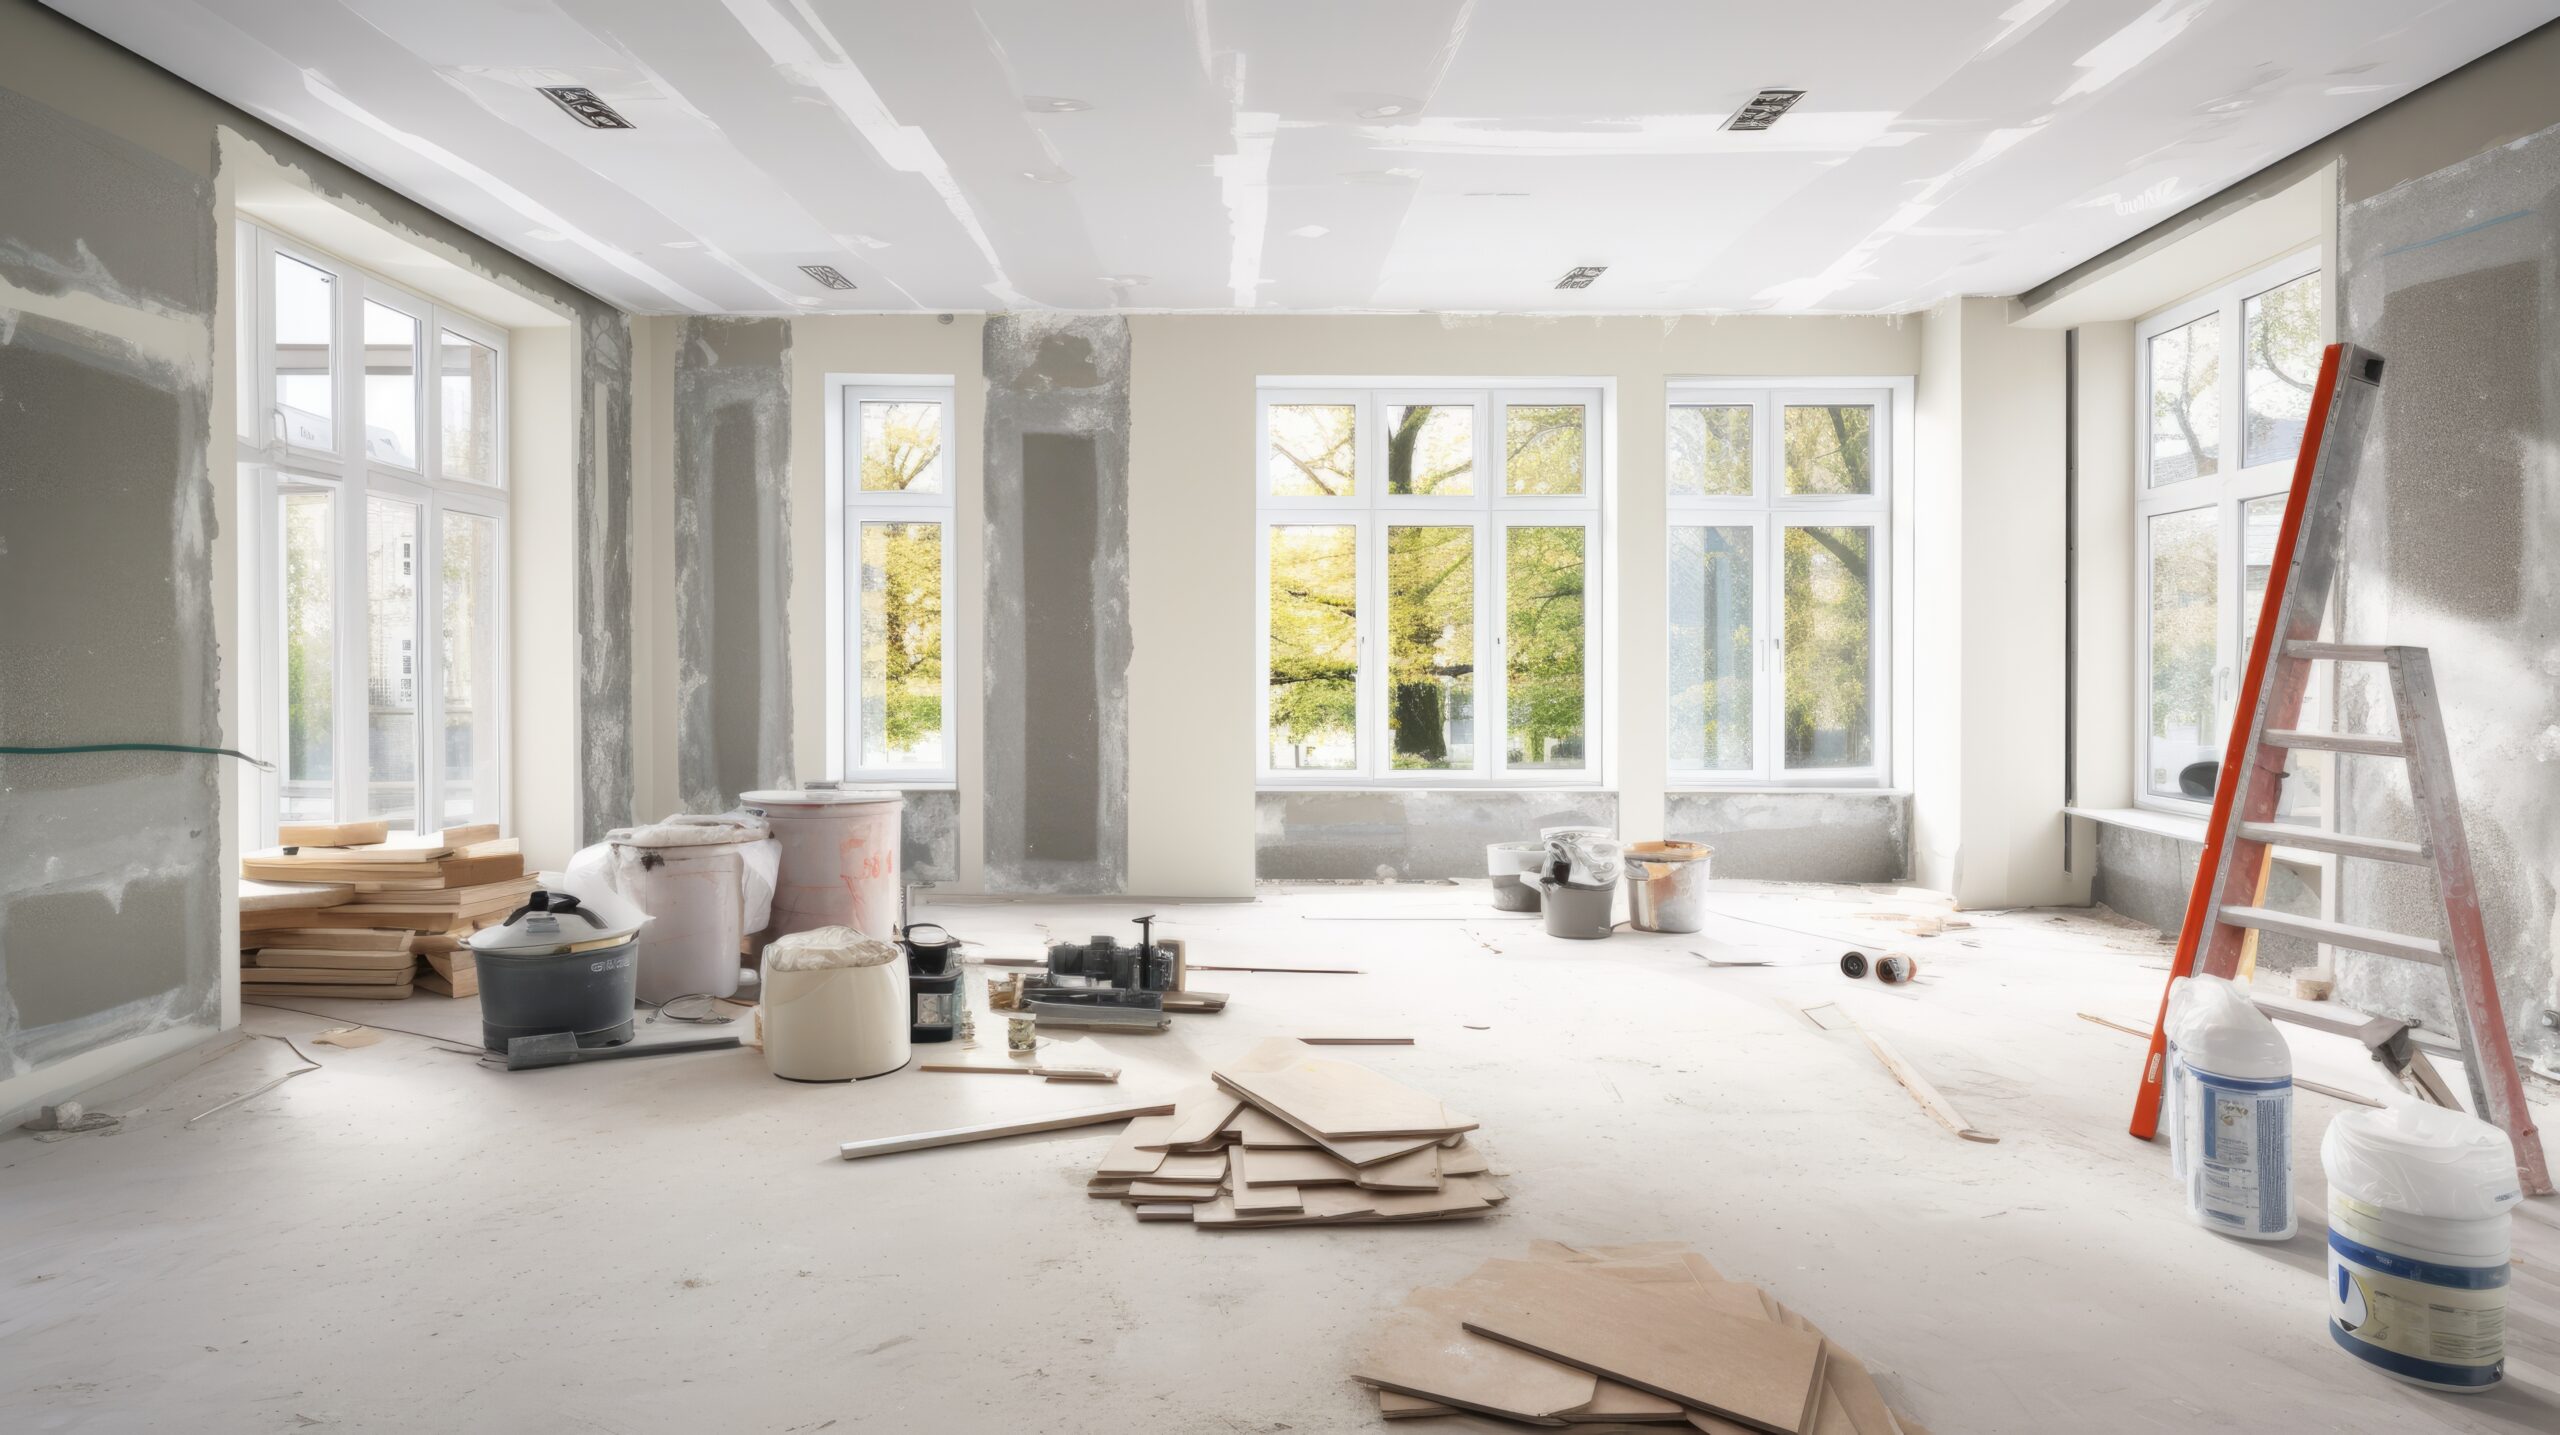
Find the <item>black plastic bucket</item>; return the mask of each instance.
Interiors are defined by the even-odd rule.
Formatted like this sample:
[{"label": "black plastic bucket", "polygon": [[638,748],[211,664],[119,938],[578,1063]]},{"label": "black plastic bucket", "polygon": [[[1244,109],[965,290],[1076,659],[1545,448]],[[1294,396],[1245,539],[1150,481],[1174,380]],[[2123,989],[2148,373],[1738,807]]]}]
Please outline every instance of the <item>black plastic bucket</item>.
[{"label": "black plastic bucket", "polygon": [[955,966],[960,942],[939,925],[930,923],[914,923],[905,928],[900,943],[906,949],[910,973],[927,973],[940,970],[946,966]]},{"label": "black plastic bucket", "polygon": [[949,1042],[956,1036],[961,1004],[966,1000],[959,988],[964,969],[954,956],[946,956],[945,961],[934,970],[911,970],[909,979],[911,1010],[911,1040],[918,1043]]},{"label": "black plastic bucket", "polygon": [[637,973],[636,942],[627,940],[614,946],[587,951],[531,955],[479,952],[474,954],[483,1020],[483,1045],[492,1052],[503,1052],[515,1037],[572,1032],[581,1047],[617,1046],[633,1036]]}]

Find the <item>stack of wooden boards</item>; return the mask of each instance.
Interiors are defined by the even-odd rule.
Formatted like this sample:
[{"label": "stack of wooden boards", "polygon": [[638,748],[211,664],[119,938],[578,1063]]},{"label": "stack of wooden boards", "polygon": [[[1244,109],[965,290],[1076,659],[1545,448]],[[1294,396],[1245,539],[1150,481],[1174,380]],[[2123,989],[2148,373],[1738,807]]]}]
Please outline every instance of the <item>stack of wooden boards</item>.
[{"label": "stack of wooden boards", "polygon": [[1390,1419],[1474,1413],[1545,1427],[1620,1423],[1672,1425],[1716,1435],[1927,1435],[1921,1427],[1892,1413],[1867,1368],[1808,1322],[1756,1287],[1726,1280],[1698,1254],[1675,1242],[1581,1248],[1536,1241],[1523,1261],[1493,1260],[1453,1286],[1416,1290],[1373,1338],[1353,1377],[1376,1390],[1381,1414]]},{"label": "stack of wooden boards", "polygon": [[1205,1229],[1385,1223],[1480,1218],[1506,1198],[1468,1135],[1478,1123],[1449,1112],[1439,1100],[1356,1064],[1317,1056],[1295,1039],[1274,1039],[1211,1075],[1215,1084],[1179,1095],[1172,1115],[1133,1119],[1089,1183],[1089,1195],[1129,1203],[1140,1220],[1183,1221]]},{"label": "stack of wooden boards", "polygon": [[535,887],[514,839],[501,838],[492,824],[391,839],[385,823],[287,824],[280,831],[284,846],[244,858],[240,923],[244,994],[396,1000],[422,989],[447,996],[476,995],[476,974],[466,942],[471,932],[504,919]]}]

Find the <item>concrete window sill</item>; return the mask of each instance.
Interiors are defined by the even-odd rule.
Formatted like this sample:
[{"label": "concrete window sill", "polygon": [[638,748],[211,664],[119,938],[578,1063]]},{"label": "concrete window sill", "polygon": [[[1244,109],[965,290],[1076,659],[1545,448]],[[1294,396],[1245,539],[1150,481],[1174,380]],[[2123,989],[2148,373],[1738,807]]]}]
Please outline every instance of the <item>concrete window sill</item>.
[{"label": "concrete window sill", "polygon": [[[2206,840],[2206,819],[2145,809],[2104,809],[2065,807],[2065,814],[2106,825],[2145,832],[2200,846]],[[2276,859],[2290,866],[2325,870],[2332,861],[2323,853],[2277,844],[2274,849]]]},{"label": "concrete window sill", "polygon": [[1907,798],[1910,790],[1891,787],[1869,786],[1840,787],[1796,784],[1703,784],[1689,783],[1668,785],[1666,792],[1672,795],[1744,795],[1869,796]]},{"label": "concrete window sill", "polygon": [[1261,796],[1284,796],[1319,793],[1401,794],[1448,794],[1474,796],[1497,794],[1552,794],[1616,796],[1615,788],[1582,785],[1492,784],[1466,785],[1433,785],[1394,783],[1368,783],[1364,784],[1298,784],[1257,786],[1256,793]]}]

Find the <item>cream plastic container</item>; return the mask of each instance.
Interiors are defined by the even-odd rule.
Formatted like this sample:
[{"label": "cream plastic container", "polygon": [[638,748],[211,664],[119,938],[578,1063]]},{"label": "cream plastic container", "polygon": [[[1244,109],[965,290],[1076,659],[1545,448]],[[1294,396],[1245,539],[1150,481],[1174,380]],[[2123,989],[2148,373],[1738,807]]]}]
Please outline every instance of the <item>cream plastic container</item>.
[{"label": "cream plastic container", "polygon": [[901,915],[900,841],[903,798],[895,791],[827,788],[742,793],[740,802],[763,813],[781,850],[769,938],[826,926],[847,926],[882,941],[895,939]]},{"label": "cream plastic container", "polygon": [[907,965],[901,947],[884,940],[871,939],[847,926],[803,930],[778,939],[766,950],[758,1017],[768,1067],[776,1077],[804,1082],[843,1082],[882,1075],[902,1068],[913,1054]]},{"label": "cream plastic container", "polygon": [[2484,1392],[2501,1381],[2510,1256],[2510,1214],[2522,1197],[2511,1144],[2503,1131],[2466,1114],[2406,1100],[2380,1110],[2354,1110],[2332,1121],[2321,1148],[2329,1188],[2328,1325],[2334,1342],[2360,1361],[2404,1381],[2455,1394]]},{"label": "cream plastic container", "polygon": [[2209,1229],[2243,1239],[2276,1241],[2290,1238],[2296,1229],[2290,1174],[2293,1095],[2290,1052],[2282,1036],[2239,987],[2222,977],[2196,976],[2179,980],[2171,991],[2167,1028],[2170,1044],[2167,1078],[2172,1169],[2181,1180],[2191,1218]]},{"label": "cream plastic container", "polygon": [[693,992],[732,997],[740,984],[742,940],[753,930],[747,890],[753,865],[769,883],[776,848],[763,821],[742,815],[724,819],[684,819],[608,834],[609,863],[613,884],[653,918],[638,942],[637,998],[653,1005]]}]

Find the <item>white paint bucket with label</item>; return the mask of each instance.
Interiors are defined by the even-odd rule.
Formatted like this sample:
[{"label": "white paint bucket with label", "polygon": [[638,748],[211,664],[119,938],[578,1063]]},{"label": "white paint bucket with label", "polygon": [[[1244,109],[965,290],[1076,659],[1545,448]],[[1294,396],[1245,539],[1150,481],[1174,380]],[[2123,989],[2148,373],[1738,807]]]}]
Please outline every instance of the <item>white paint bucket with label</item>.
[{"label": "white paint bucket with label", "polygon": [[902,796],[894,791],[814,787],[803,790],[747,792],[740,802],[763,813],[782,852],[768,936],[772,938],[825,926],[847,926],[878,940],[895,940],[900,917],[900,856]]},{"label": "white paint bucket with label", "polygon": [[2174,983],[2167,1017],[2172,1051],[2167,1069],[2172,1169],[2181,1177],[2191,1218],[2210,1229],[2247,1240],[2286,1240],[2297,1227],[2291,1194],[2290,1153],[2293,1095],[2289,1049],[2273,1025],[2230,980],[2198,975]]},{"label": "white paint bucket with label", "polygon": [[2458,1394],[2483,1392],[2501,1381],[2510,1253],[2510,1213],[2522,1197],[2511,1144],[2503,1132],[2465,1113],[2405,1101],[2380,1110],[2354,1110],[2333,1121],[2322,1145],[2323,1168],[2330,1185],[2328,1255],[2329,1326],[2334,1342],[2361,1361],[2405,1381]]}]

